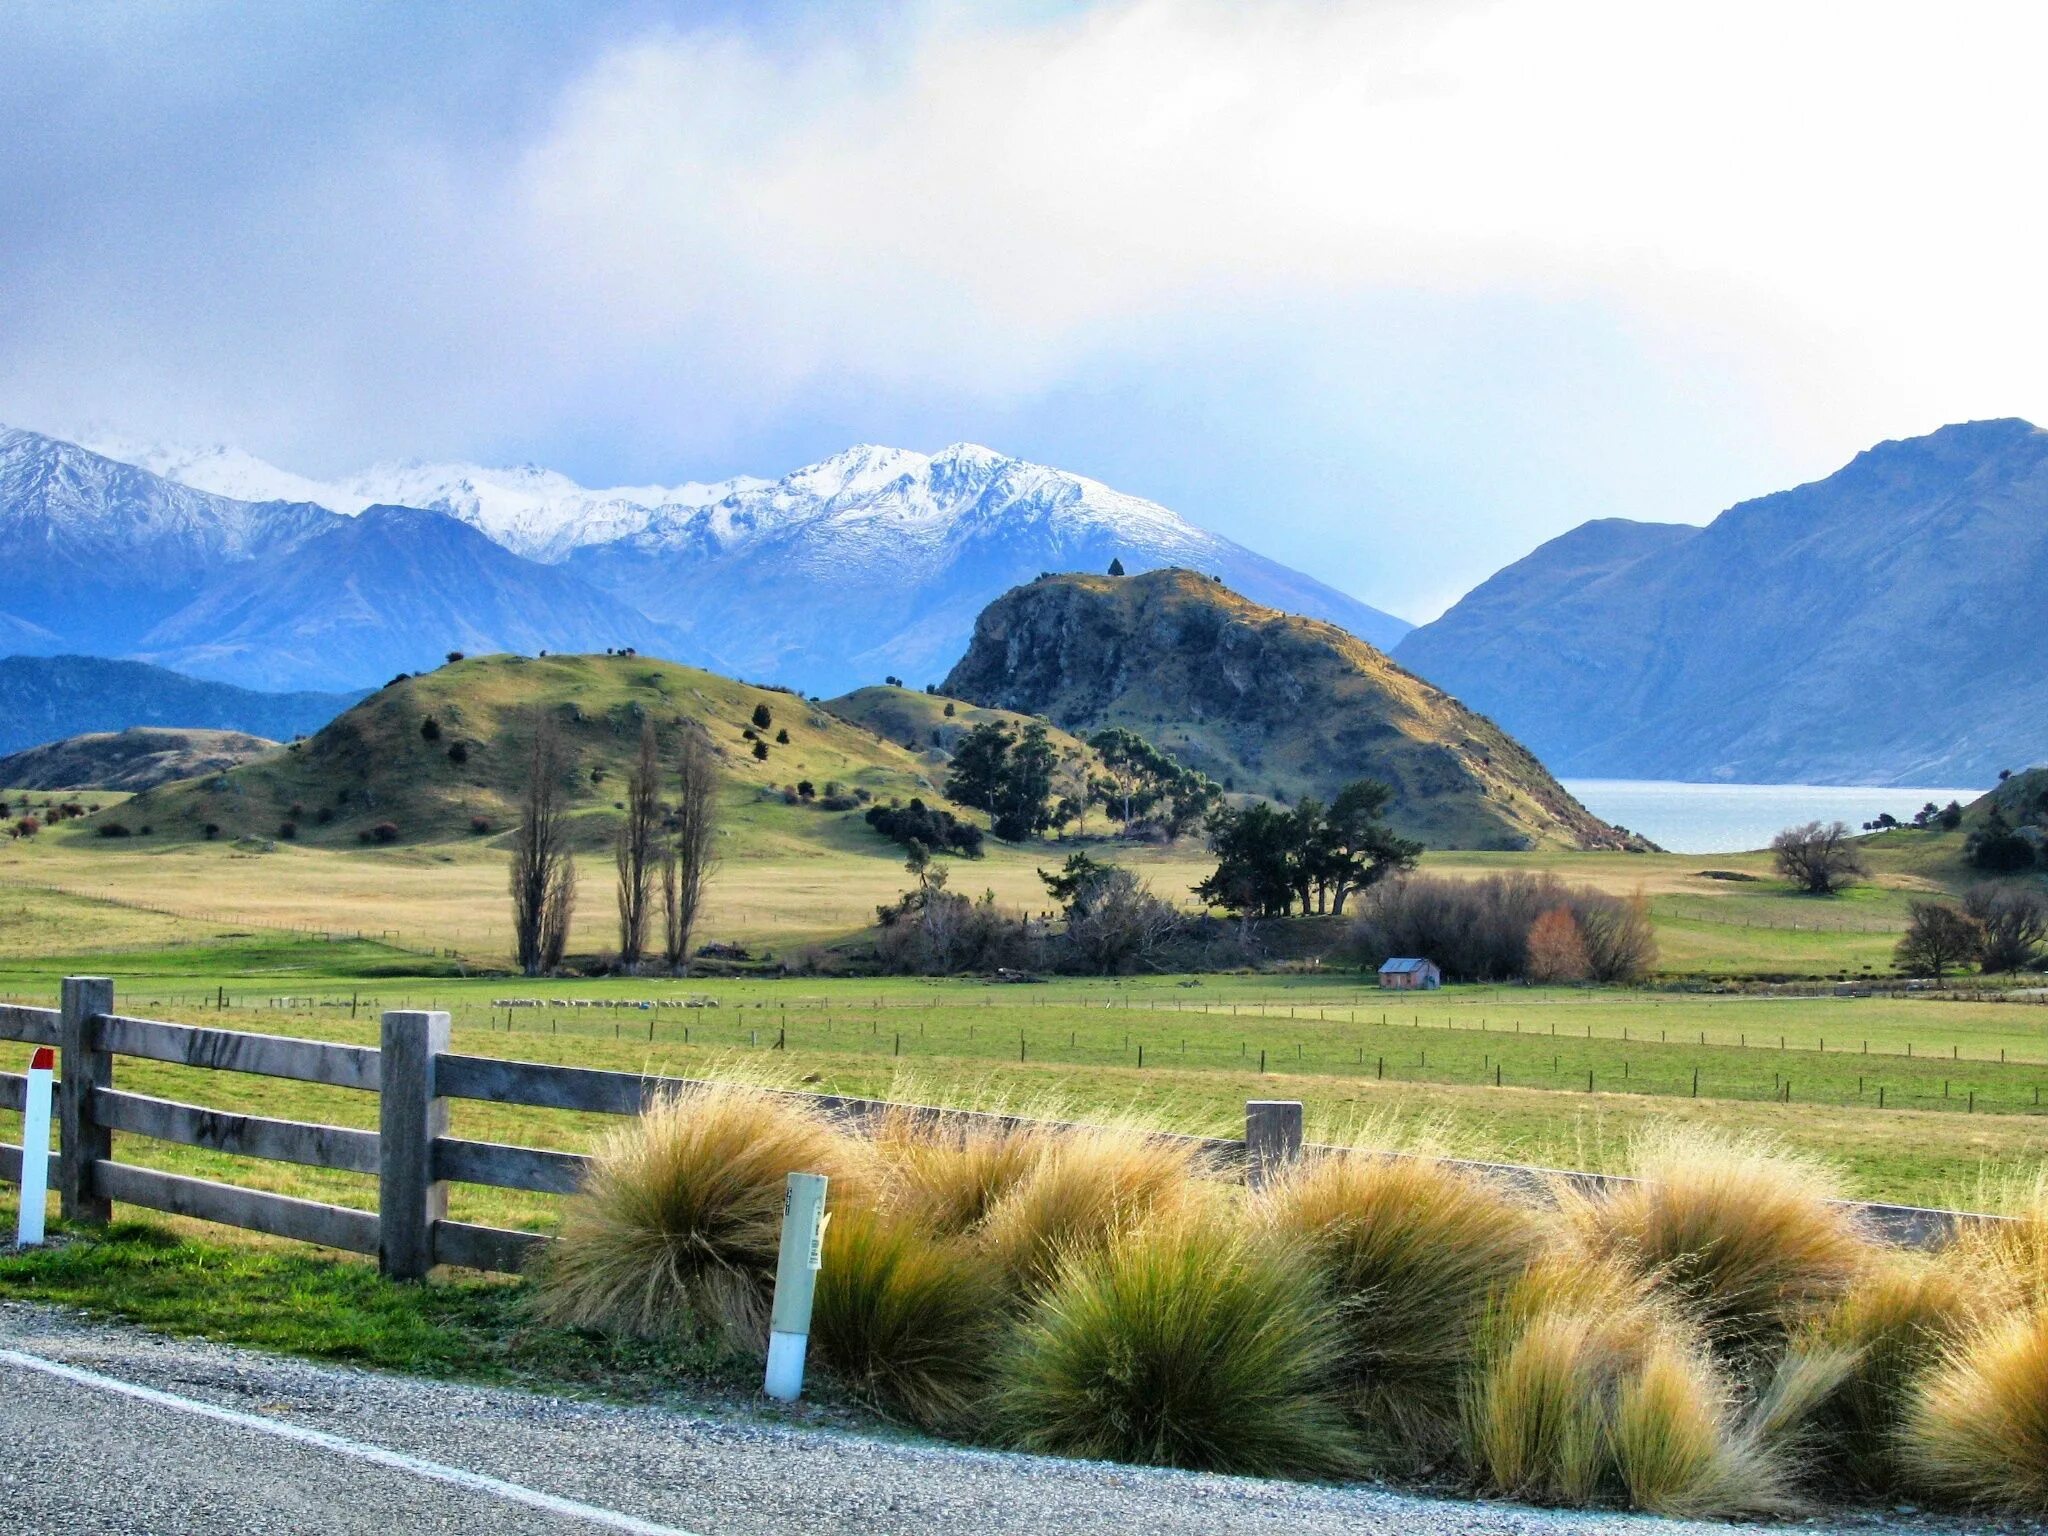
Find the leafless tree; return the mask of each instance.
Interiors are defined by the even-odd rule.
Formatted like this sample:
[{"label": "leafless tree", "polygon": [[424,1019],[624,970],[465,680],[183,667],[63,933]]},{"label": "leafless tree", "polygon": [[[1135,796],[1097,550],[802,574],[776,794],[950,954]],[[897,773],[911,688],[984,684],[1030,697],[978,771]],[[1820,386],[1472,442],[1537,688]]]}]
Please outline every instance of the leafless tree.
[{"label": "leafless tree", "polygon": [[717,865],[719,767],[717,753],[705,732],[693,722],[685,722],[676,756],[678,795],[662,856],[660,873],[663,905],[663,956],[670,970],[680,974],[687,965],[691,937],[700,914],[703,892]]},{"label": "leafless tree", "polygon": [[615,842],[620,963],[627,972],[637,971],[644,952],[652,899],[661,827],[660,780],[661,775],[655,729],[651,719],[643,721],[636,762],[628,774],[624,803],[625,811]]},{"label": "leafless tree", "polygon": [[1987,972],[2011,972],[2025,969],[2040,957],[2044,940],[2048,940],[2048,898],[2031,888],[1986,883],[1972,887],[1964,897],[1964,912],[1980,924],[1983,933],[1982,968]]},{"label": "leafless tree", "polygon": [[1838,820],[1828,824],[1816,821],[1784,829],[1770,843],[1779,873],[1811,894],[1826,895],[1835,893],[1865,874],[1865,867],[1846,824]]},{"label": "leafless tree", "polygon": [[1911,975],[1930,976],[1938,982],[1948,970],[1957,968],[1978,956],[1985,935],[1976,920],[1956,908],[1938,902],[1918,901],[1911,903],[1909,928],[1896,947],[1895,958],[1900,967]]},{"label": "leafless tree", "polygon": [[1114,865],[1101,873],[1076,897],[1067,912],[1066,939],[1078,958],[1091,969],[1107,974],[1151,962],[1163,946],[1181,933],[1185,926],[1184,917],[1128,869]]},{"label": "leafless tree", "polygon": [[517,962],[525,975],[540,975],[558,966],[565,951],[574,901],[574,860],[568,844],[566,782],[572,771],[555,719],[543,710],[532,715],[526,782],[512,854],[510,877]]},{"label": "leafless tree", "polygon": [[1053,793],[1072,808],[1077,836],[1085,838],[1088,811],[1095,797],[1096,787],[1087,758],[1077,753],[1071,753],[1061,761],[1053,776]]}]

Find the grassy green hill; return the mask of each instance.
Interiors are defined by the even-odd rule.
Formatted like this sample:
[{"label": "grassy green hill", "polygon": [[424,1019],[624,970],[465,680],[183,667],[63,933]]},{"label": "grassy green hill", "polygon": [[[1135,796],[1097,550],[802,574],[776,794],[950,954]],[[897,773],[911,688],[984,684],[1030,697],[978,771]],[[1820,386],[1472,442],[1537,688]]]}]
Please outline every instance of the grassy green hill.
[{"label": "grassy green hill", "polygon": [[1435,848],[1621,848],[1627,839],[1582,807],[1527,750],[1496,727],[1337,626],[1260,606],[1199,573],[1162,569],[1135,577],[1051,575],[1014,589],[983,611],[968,654],[947,678],[944,690],[989,706],[1042,714],[1079,733],[1125,726],[1234,791],[1292,801],[1308,793],[1327,797],[1349,780],[1370,776],[1392,785],[1394,825]]},{"label": "grassy green hill", "polygon": [[[154,843],[212,839],[277,838],[287,822],[301,844],[355,846],[387,823],[403,845],[492,839],[507,831],[515,816],[535,708],[553,715],[577,764],[572,805],[587,825],[582,841],[604,841],[645,721],[652,719],[665,750],[685,719],[706,726],[722,760],[729,807],[774,806],[775,817],[748,817],[770,841],[859,815],[784,803],[784,792],[808,780],[821,799],[831,786],[881,799],[933,793],[932,774],[915,755],[794,695],[639,656],[476,657],[395,682],[280,754],[222,773],[150,791],[81,825],[71,836],[92,836],[97,824],[115,820],[135,831],[147,824]],[[757,706],[769,710],[766,760],[757,760],[747,735]]]},{"label": "grassy green hill", "polygon": [[1092,756],[1082,740],[1045,719],[1010,710],[983,707],[961,699],[890,685],[873,685],[824,701],[824,709],[919,754],[935,751],[949,756],[960,738],[977,725],[997,721],[1019,731],[1031,723],[1046,725],[1049,738],[1062,755],[1074,752]]}]

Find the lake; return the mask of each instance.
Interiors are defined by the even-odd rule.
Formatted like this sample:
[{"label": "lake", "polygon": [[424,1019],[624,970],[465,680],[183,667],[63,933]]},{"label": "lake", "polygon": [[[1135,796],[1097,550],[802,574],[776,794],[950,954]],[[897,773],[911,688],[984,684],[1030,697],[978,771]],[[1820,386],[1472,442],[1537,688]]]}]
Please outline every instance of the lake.
[{"label": "lake", "polygon": [[1783,828],[1810,821],[1844,821],[1853,829],[1887,811],[1904,821],[1930,801],[1942,806],[1955,799],[1966,805],[1984,791],[1964,788],[1727,784],[1570,778],[1563,785],[1594,814],[1636,832],[1676,853],[1740,852],[1762,848]]}]

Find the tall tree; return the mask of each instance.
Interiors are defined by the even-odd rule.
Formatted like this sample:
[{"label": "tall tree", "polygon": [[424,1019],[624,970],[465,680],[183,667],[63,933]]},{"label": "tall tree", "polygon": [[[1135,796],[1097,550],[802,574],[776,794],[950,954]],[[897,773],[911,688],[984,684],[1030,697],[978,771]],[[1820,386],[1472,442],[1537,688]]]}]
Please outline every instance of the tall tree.
[{"label": "tall tree", "polygon": [[1771,846],[1779,873],[1811,894],[1826,895],[1839,891],[1866,871],[1847,824],[1839,820],[1829,823],[1814,821],[1785,829],[1773,838]]},{"label": "tall tree", "polygon": [[1030,723],[1009,753],[992,808],[992,829],[997,837],[1009,842],[1021,841],[1049,829],[1051,821],[1050,799],[1058,756],[1042,723]]},{"label": "tall tree", "polygon": [[1358,779],[1344,785],[1330,804],[1323,826],[1324,875],[1331,887],[1331,912],[1342,916],[1347,897],[1354,891],[1413,867],[1422,852],[1422,844],[1397,837],[1383,818],[1392,797],[1391,787],[1377,780]]},{"label": "tall tree", "polygon": [[685,722],[676,756],[678,795],[661,861],[661,885],[663,904],[663,958],[670,971],[680,974],[686,969],[691,937],[700,914],[703,892],[718,863],[717,846],[719,773],[716,752],[705,732],[693,722]]},{"label": "tall tree", "polygon": [[1977,921],[1964,912],[1939,902],[1919,901],[1911,903],[1909,928],[1896,946],[1895,957],[1898,965],[1912,975],[1929,976],[1938,981],[1948,972],[1977,957],[1983,944],[1983,930]]},{"label": "tall tree", "polygon": [[1000,721],[986,721],[973,726],[959,741],[955,748],[945,787],[946,796],[957,803],[993,812],[1009,765],[1009,755],[1016,738],[1006,724]]},{"label": "tall tree", "polygon": [[532,715],[519,826],[514,837],[510,875],[516,959],[524,975],[539,975],[558,967],[565,952],[575,893],[574,857],[568,845],[566,781],[574,771],[553,716],[539,709]]},{"label": "tall tree", "polygon": [[661,820],[659,755],[653,720],[643,720],[636,761],[627,778],[623,817],[615,843],[620,964],[629,973],[637,970],[644,953],[651,906]]}]

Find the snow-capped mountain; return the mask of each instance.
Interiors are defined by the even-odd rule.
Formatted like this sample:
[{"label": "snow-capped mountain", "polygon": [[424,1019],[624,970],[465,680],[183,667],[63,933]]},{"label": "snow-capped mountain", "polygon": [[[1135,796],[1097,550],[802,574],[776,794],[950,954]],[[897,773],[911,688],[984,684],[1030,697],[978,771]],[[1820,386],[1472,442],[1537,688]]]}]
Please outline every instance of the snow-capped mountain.
[{"label": "snow-capped mountain", "polygon": [[[612,601],[622,643],[662,646],[676,659],[825,694],[895,674],[926,681],[942,676],[963,651],[979,610],[1007,589],[1049,570],[1101,570],[1117,559],[1132,573],[1173,564],[1211,573],[1258,602],[1332,621],[1385,649],[1410,626],[1148,502],[1086,478],[963,443],[932,454],[864,444],[779,478],[589,489],[547,468],[393,463],[329,482],[307,478],[226,446],[191,451],[100,436],[108,457],[39,437],[35,441],[104,466],[118,453],[130,462],[108,469],[100,514],[114,525],[176,495],[210,507],[215,521],[307,530],[304,519],[356,518],[371,506],[414,506],[470,526],[509,555]],[[333,584],[295,578],[255,601],[266,579],[261,561],[240,572],[235,605],[217,588],[172,624],[161,606],[123,641],[170,641],[221,676],[273,686],[376,682],[386,658],[406,645],[404,620],[383,615],[379,640],[361,653],[306,645],[279,607],[290,597],[310,603]],[[512,641],[533,638],[505,629],[512,608],[500,603],[476,629]],[[374,579],[350,592],[351,611],[367,626],[377,590]],[[237,606],[233,643],[213,646],[206,627]],[[329,540],[328,549],[377,550],[389,565],[394,543]],[[560,594],[584,635],[594,622],[585,600]],[[296,636],[277,640],[283,663],[262,660],[265,634]],[[45,619],[7,603],[0,614],[38,625]],[[438,601],[462,606],[463,590],[442,588]],[[514,577],[507,567],[485,584],[501,591]],[[370,671],[339,679],[333,669],[361,664]],[[0,543],[9,510],[0,498]]]},{"label": "snow-capped mountain", "polygon": [[380,464],[333,482],[311,479],[224,444],[198,448],[153,444],[102,433],[91,438],[93,450],[193,488],[246,501],[307,501],[352,516],[373,505],[398,505],[442,512],[466,522],[514,553],[544,563],[558,563],[580,545],[607,542],[643,528],[660,509],[702,507],[733,493],[769,483],[744,477],[717,483],[586,488],[557,472],[533,465],[493,468],[471,464],[404,461]]}]

